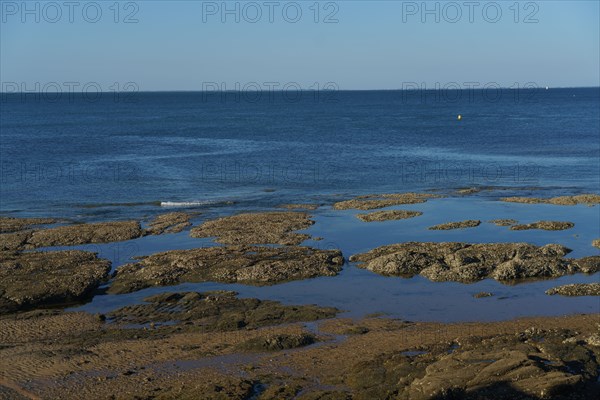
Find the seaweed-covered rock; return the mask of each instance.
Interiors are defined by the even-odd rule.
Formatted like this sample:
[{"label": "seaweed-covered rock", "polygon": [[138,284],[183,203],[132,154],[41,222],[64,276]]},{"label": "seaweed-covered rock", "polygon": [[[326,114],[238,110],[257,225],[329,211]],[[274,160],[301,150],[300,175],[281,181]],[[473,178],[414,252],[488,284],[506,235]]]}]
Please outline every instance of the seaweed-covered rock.
[{"label": "seaweed-covered rock", "polygon": [[58,222],[54,219],[50,218],[24,218],[4,217],[0,217],[0,233],[6,233],[15,232],[23,230],[28,229],[34,226],[41,225],[52,224]]},{"label": "seaweed-covered rock", "polygon": [[287,247],[281,248],[250,246],[232,246],[230,247],[214,247],[185,250],[175,250],[156,254],[143,258],[139,262],[125,265],[117,269],[114,281],[109,291],[113,293],[122,293],[131,292],[152,286],[173,285],[182,282],[197,282],[210,281],[259,285],[269,285],[294,280],[325,276],[334,276],[342,269],[343,259],[341,252],[337,250],[319,250],[308,247]]},{"label": "seaweed-covered rock", "polygon": [[172,213],[163,214],[156,217],[149,223],[149,227],[145,230],[145,234],[158,235],[165,233],[177,233],[183,231],[187,227],[191,225],[189,214],[182,212],[170,212]]},{"label": "seaweed-covered rock", "polygon": [[63,246],[70,246],[94,243],[106,243],[134,239],[142,236],[143,233],[140,224],[136,221],[124,221],[120,222],[110,222],[67,225],[48,229],[32,230],[26,230],[9,233],[0,234],[0,248],[2,251],[11,250],[22,250],[42,247]]},{"label": "seaweed-covered rock", "polygon": [[468,340],[461,340],[460,347],[450,351],[442,346],[431,346],[428,352],[415,356],[406,355],[402,352],[394,351],[378,355],[374,359],[355,364],[345,381],[360,398],[388,398],[418,400],[445,399],[463,399],[470,400],[493,399],[507,400],[556,399],[573,399],[593,398],[599,393],[596,384],[598,363],[593,350],[581,343],[564,341],[570,332],[536,330],[535,337],[528,330],[514,334],[496,334],[489,338],[473,337]]},{"label": "seaweed-covered rock", "polygon": [[316,339],[313,334],[304,333],[302,334],[283,334],[270,336],[265,338],[261,337],[253,338],[243,343],[238,347],[242,350],[249,351],[278,351],[295,348],[303,347],[315,343]]},{"label": "seaweed-covered rock", "polygon": [[387,210],[383,211],[379,211],[370,213],[356,215],[356,217],[365,222],[383,221],[398,220],[406,219],[416,217],[422,215],[423,213],[418,211],[398,210]]},{"label": "seaweed-covered rock", "polygon": [[508,197],[500,199],[506,202],[522,203],[529,204],[542,204],[540,203],[559,205],[571,205],[584,204],[589,205],[600,204],[600,195],[596,194],[581,194],[583,195],[567,196],[563,196],[551,198],[520,197]]},{"label": "seaweed-covered rock", "polygon": [[53,305],[78,301],[88,296],[91,291],[107,278],[110,270],[110,261],[99,259],[94,253],[79,251],[61,251],[57,252],[3,253],[0,259],[0,313],[4,313],[29,308]]},{"label": "seaweed-covered rock", "polygon": [[549,295],[556,295],[556,294],[564,296],[600,296],[600,283],[590,283],[588,284],[571,284],[555,287],[547,290],[545,293]]},{"label": "seaweed-covered rock", "polygon": [[127,324],[193,323],[199,330],[208,332],[258,328],[302,321],[313,321],[321,319],[334,317],[339,310],[333,308],[310,305],[300,306],[287,306],[275,301],[262,300],[251,298],[237,298],[237,293],[230,291],[215,291],[211,292],[187,292],[165,293],[144,298],[145,303],[126,306],[112,312],[106,316],[113,322]]},{"label": "seaweed-covered rock", "polygon": [[92,243],[104,243],[129,240],[137,238],[142,236],[142,230],[138,221],[120,221],[118,222],[108,222],[70,225],[47,229],[34,231],[26,242],[33,247],[68,246]]},{"label": "seaweed-covered rock", "polygon": [[432,198],[440,198],[440,195],[416,193],[397,193],[393,194],[379,194],[360,196],[353,199],[334,203],[333,208],[337,210],[355,209],[364,210],[368,210],[398,205],[423,203]]},{"label": "seaweed-covered rock", "polygon": [[201,225],[191,230],[191,236],[199,238],[204,237],[216,237],[217,243],[230,244],[269,244],[296,245],[309,238],[307,234],[294,233],[294,231],[305,229],[314,224],[307,213],[297,212],[265,212],[263,213],[246,213],[205,222]]},{"label": "seaweed-covered rock", "polygon": [[533,229],[548,230],[564,230],[573,228],[574,224],[570,222],[554,221],[539,221],[532,223],[526,224],[514,225],[509,228],[512,230],[529,230]]},{"label": "seaweed-covered rock", "polygon": [[487,222],[492,223],[498,226],[509,226],[518,224],[518,221],[513,219],[494,219],[496,220],[491,220]]},{"label": "seaweed-covered rock", "polygon": [[447,230],[460,229],[476,227],[480,225],[481,221],[477,220],[466,220],[464,221],[445,223],[433,226],[428,228],[430,230]]},{"label": "seaweed-covered rock", "polygon": [[549,244],[541,247],[525,243],[508,243],[474,244],[453,242],[445,243],[421,242],[409,242],[380,247],[365,253],[352,256],[349,260],[359,262],[359,266],[380,274],[409,277],[420,274],[434,281],[448,281],[473,282],[488,278],[493,278],[500,281],[512,281],[530,278],[541,278],[556,277],[579,272],[592,273],[600,269],[599,260],[594,257],[575,259],[564,258],[571,250],[557,244]]}]

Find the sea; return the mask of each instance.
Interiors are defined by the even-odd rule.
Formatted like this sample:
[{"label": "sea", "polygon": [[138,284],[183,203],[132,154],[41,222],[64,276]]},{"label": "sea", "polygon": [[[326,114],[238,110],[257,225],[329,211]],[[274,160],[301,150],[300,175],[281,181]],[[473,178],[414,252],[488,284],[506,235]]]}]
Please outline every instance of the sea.
[{"label": "sea", "polygon": [[[304,243],[319,248],[340,248],[346,257],[385,244],[407,241],[439,241],[560,243],[572,248],[575,257],[599,254],[590,241],[600,237],[600,207],[513,204],[499,201],[500,196],[521,195],[544,197],[600,192],[600,88],[466,90],[246,92],[157,92],[84,94],[54,93],[0,93],[0,215],[58,217],[70,223],[135,219],[145,221],[158,214],[176,210],[199,212],[195,222],[239,212],[269,210],[286,203],[316,203],[324,205],[313,213],[316,224],[306,232],[325,239]],[[340,275],[259,288],[250,286],[207,283],[148,289],[128,295],[97,295],[90,303],[75,308],[101,313],[161,291],[231,289],[243,296],[273,299],[289,304],[313,303],[337,307],[353,318],[375,313],[413,320],[460,321],[505,319],[529,315],[558,315],[577,312],[600,312],[600,303],[594,297],[568,298],[544,295],[546,289],[564,283],[599,281],[600,275],[578,275],[511,286],[488,280],[475,284],[433,283],[419,276],[410,279],[383,277],[347,263]],[[367,224],[355,218],[356,211],[334,211],[331,203],[363,194],[410,191],[440,193],[451,197],[398,208],[424,211],[424,216],[409,220]],[[115,244],[78,246],[112,260],[114,269],[138,256],[173,249],[214,245],[211,239],[195,239],[184,233],[143,238]],[[513,231],[486,222],[477,228],[454,231],[430,231],[426,227],[439,223],[469,219],[487,219],[512,217],[524,223],[544,219],[572,221],[576,227],[567,231]],[[478,188],[482,190],[469,196],[455,195],[460,188]],[[493,297],[475,300],[472,295],[483,290],[495,293]]]}]

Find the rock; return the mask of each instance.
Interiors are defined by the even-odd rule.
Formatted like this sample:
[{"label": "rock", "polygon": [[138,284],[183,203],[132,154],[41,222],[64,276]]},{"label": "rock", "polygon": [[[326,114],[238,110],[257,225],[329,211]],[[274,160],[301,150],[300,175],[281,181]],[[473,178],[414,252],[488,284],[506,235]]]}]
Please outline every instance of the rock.
[{"label": "rock", "polygon": [[365,222],[384,221],[395,220],[399,220],[411,218],[419,216],[424,213],[418,211],[396,210],[390,210],[388,211],[381,211],[363,214],[356,215],[356,217]]},{"label": "rock", "polygon": [[314,223],[308,214],[299,212],[266,212],[264,213],[246,213],[205,222],[201,225],[191,230],[191,237],[216,237],[217,243],[230,244],[269,244],[296,245],[311,237],[306,234],[292,233],[296,231],[308,228]]},{"label": "rock", "polygon": [[107,279],[110,268],[110,261],[99,259],[94,253],[79,251],[61,251],[57,252],[3,253],[0,259],[0,314],[29,308],[76,302],[86,298],[99,284]]},{"label": "rock", "polygon": [[595,239],[594,241],[593,239],[592,246],[599,248],[600,248],[600,239]]},{"label": "rock", "polygon": [[594,334],[586,338],[585,342],[591,346],[600,347],[600,334]]},{"label": "rock", "polygon": [[138,221],[125,221],[121,222],[111,222],[84,224],[67,225],[49,229],[18,231],[18,232],[0,234],[1,250],[22,250],[42,247],[63,246],[70,246],[95,243],[104,243],[134,239],[142,236],[142,230]]},{"label": "rock", "polygon": [[473,295],[474,298],[479,298],[492,297],[493,295],[492,293],[488,292],[480,292],[478,293]]},{"label": "rock", "polygon": [[501,201],[518,203],[533,204],[538,204],[542,203],[558,205],[571,205],[584,204],[589,205],[600,204],[600,195],[596,194],[581,194],[583,195],[567,196],[563,196],[546,199],[542,198],[526,197],[512,197],[502,198]]},{"label": "rock", "polygon": [[269,285],[289,281],[324,276],[335,276],[341,269],[344,261],[341,252],[337,250],[319,250],[308,247],[287,247],[281,248],[250,246],[232,246],[228,247],[214,247],[185,250],[174,250],[145,257],[140,262],[125,265],[117,269],[115,279],[108,292],[115,293],[126,293],[152,286],[164,286],[177,284],[181,282],[201,282],[208,281],[257,285]]},{"label": "rock", "polygon": [[589,256],[578,259],[572,260],[580,271],[587,274],[592,274],[600,271],[600,256]]},{"label": "rock", "polygon": [[85,224],[78,224],[58,227],[49,229],[34,231],[26,242],[33,247],[69,246],[93,243],[104,243],[122,241],[134,239],[142,236],[142,231],[139,222],[135,221],[123,221],[119,222],[109,222]]},{"label": "rock", "polygon": [[278,351],[295,348],[304,347],[312,344],[317,341],[313,334],[296,334],[292,335],[286,334],[271,336],[264,338],[260,337],[248,340],[240,345],[239,348],[246,351]]},{"label": "rock", "polygon": [[187,227],[191,225],[189,214],[182,212],[173,212],[171,213],[163,214],[156,217],[150,222],[149,227],[145,230],[145,234],[158,235],[165,233],[177,233],[183,231]]},{"label": "rock", "polygon": [[533,229],[548,230],[564,230],[573,228],[574,224],[570,222],[552,221],[539,221],[533,223],[517,225],[514,225],[509,228],[512,230],[529,230]]},{"label": "rock", "polygon": [[295,210],[293,209],[311,210],[315,210],[319,208],[321,206],[318,204],[284,204],[277,206],[280,208],[288,209]]},{"label": "rock", "polygon": [[545,293],[549,295],[556,295],[556,294],[564,296],[600,296],[600,283],[590,283],[588,284],[571,284],[555,287],[547,290]]},{"label": "rock", "polygon": [[368,210],[398,205],[423,203],[432,198],[440,198],[443,196],[430,194],[410,193],[397,193],[395,194],[385,194],[373,195],[359,196],[353,199],[340,202],[334,203],[333,208],[337,210],[355,209],[364,210]]},{"label": "rock", "polygon": [[23,249],[27,246],[27,241],[31,235],[31,231],[19,231],[17,232],[0,234],[0,251],[11,251]]},{"label": "rock", "polygon": [[[193,322],[194,329],[207,332],[251,329],[303,321],[313,321],[321,319],[334,317],[339,310],[333,308],[310,305],[302,306],[286,306],[274,301],[263,301],[252,298],[237,298],[237,293],[229,291],[216,291],[212,292],[187,292],[165,293],[144,298],[144,303],[126,306],[112,312],[108,316],[116,323],[126,325],[130,324],[163,323],[167,322],[181,324]],[[283,349],[302,345],[301,337],[295,337],[289,336],[286,341],[282,336],[279,342]],[[277,339],[269,342],[272,350],[276,350]],[[292,347],[285,347],[286,342]]]},{"label": "rock", "polygon": [[433,226],[428,228],[430,230],[449,230],[476,227],[480,225],[481,221],[477,220],[464,220],[466,221],[454,222],[446,223]]},{"label": "rock", "polygon": [[474,187],[470,188],[464,188],[456,190],[456,192],[457,194],[466,195],[477,193],[482,191],[483,189],[481,188]]},{"label": "rock", "polygon": [[490,220],[489,223],[492,223],[498,226],[509,226],[518,224],[518,221],[513,219],[497,219],[495,220]]},{"label": "rock", "polygon": [[380,354],[372,360],[355,364],[345,381],[354,393],[358,393],[364,398],[390,398],[386,394],[395,393],[392,398],[418,400],[445,399],[464,399],[477,400],[484,399],[525,400],[546,398],[569,399],[595,398],[590,394],[598,392],[595,383],[598,365],[593,352],[576,343],[563,343],[561,334],[542,332],[539,341],[521,341],[518,335],[513,336],[500,334],[487,338],[474,338],[462,342],[460,347],[449,353],[442,348],[431,347],[429,353],[418,357],[408,357],[397,351]]},{"label": "rock", "polygon": [[487,278],[491,278],[501,281],[512,281],[530,278],[541,278],[556,277],[580,272],[593,273],[599,269],[600,262],[597,258],[570,259],[564,258],[571,250],[559,245],[551,244],[540,247],[525,243],[508,243],[474,244],[453,242],[445,243],[423,242],[409,242],[380,247],[365,253],[350,256],[350,261],[359,262],[358,266],[383,275],[411,277],[419,273],[433,281],[475,282]]},{"label": "rock", "polygon": [[4,217],[0,217],[0,233],[6,233],[15,232],[27,229],[37,225],[41,225],[52,224],[58,222],[54,219],[48,218],[24,218]]}]

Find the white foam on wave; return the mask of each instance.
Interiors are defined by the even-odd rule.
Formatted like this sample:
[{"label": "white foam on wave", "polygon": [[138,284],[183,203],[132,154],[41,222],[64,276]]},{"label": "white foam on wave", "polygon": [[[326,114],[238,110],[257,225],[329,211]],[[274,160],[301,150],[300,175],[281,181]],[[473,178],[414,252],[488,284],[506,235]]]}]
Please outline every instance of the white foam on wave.
[{"label": "white foam on wave", "polygon": [[183,202],[161,201],[161,204],[160,202],[161,207],[189,207],[200,206],[209,204],[213,204],[213,202],[205,201],[197,201]]}]

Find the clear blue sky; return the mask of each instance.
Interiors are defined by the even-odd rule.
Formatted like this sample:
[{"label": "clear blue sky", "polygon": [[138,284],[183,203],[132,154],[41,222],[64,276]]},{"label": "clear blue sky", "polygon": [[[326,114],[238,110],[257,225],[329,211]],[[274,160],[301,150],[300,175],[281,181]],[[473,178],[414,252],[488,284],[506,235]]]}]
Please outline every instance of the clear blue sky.
[{"label": "clear blue sky", "polygon": [[[456,10],[440,1],[440,23],[435,22],[435,15],[425,15],[426,21],[422,23],[421,2],[383,1],[337,1],[336,23],[323,23],[323,19],[336,8],[324,2],[320,3],[319,23],[314,23],[313,1],[299,1],[303,15],[296,24],[283,19],[283,7],[287,2],[275,2],[274,23],[269,22],[268,8],[260,1],[262,17],[257,23],[248,22],[255,16],[255,10],[247,8],[245,17],[241,9],[239,24],[231,14],[222,23],[220,9],[213,16],[202,13],[221,6],[221,2],[183,1],[137,1],[137,23],[122,23],[126,16],[136,10],[125,2],[120,3],[119,23],[114,23],[113,1],[99,1],[103,15],[96,24],[83,19],[83,0],[73,12],[74,23],[69,22],[68,9],[63,7],[59,22],[50,22],[57,14],[52,8],[38,10],[40,22],[35,21],[35,12],[22,18],[21,2],[2,1],[0,72],[2,82],[41,82],[97,82],[104,88],[114,83],[135,82],[141,90],[200,90],[204,82],[226,82],[228,89],[234,89],[234,83],[297,82],[305,89],[315,83],[335,82],[341,89],[399,89],[404,82],[426,82],[429,88],[435,83],[496,82],[504,86],[532,81],[541,86],[600,86],[600,10],[598,1],[537,1],[525,8],[527,2],[519,2],[519,22],[515,23],[514,1],[498,1],[503,14],[495,24],[485,20],[495,18],[495,9],[489,8],[484,17],[483,6],[491,2],[480,1],[473,14],[473,23],[469,22],[469,8],[458,1],[463,16],[455,24]],[[524,23],[525,18],[533,12],[537,23]],[[94,9],[88,7],[86,17],[94,19]],[[288,9],[288,20],[295,16],[293,7]],[[434,8],[436,2],[427,2],[428,7]],[[33,9],[36,2],[27,2]],[[236,2],[227,2],[233,8]]]}]

